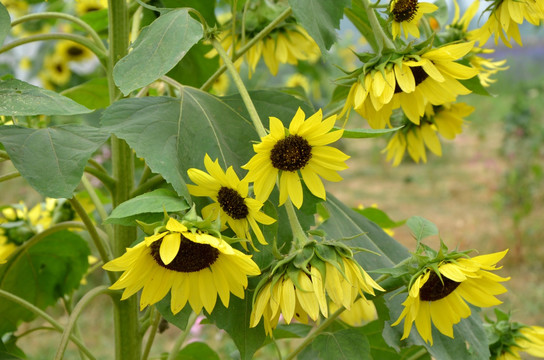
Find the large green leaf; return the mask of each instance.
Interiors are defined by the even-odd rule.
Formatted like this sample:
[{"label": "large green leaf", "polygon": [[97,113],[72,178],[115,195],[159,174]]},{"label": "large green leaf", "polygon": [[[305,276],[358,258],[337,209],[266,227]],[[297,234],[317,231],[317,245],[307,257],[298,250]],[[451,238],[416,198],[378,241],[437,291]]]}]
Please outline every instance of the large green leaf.
[{"label": "large green leaf", "polygon": [[317,336],[308,348],[299,355],[300,360],[325,360],[336,359],[334,360],[372,359],[370,352],[370,345],[368,339],[362,335],[360,329],[345,329],[335,332],[325,332]]},{"label": "large green leaf", "polygon": [[186,329],[189,318],[192,312],[192,308],[188,302],[186,305],[181,311],[174,315],[171,310],[171,296],[170,291],[164,298],[155,305],[157,309],[165,320],[174,325],[180,329],[184,331]]},{"label": "large green leaf", "polygon": [[309,34],[316,42],[319,46],[323,54],[336,42],[336,36],[335,29],[338,29],[344,12],[344,8],[350,6],[350,0],[337,0],[333,1],[313,0],[289,0],[289,4],[297,21],[306,29]]},{"label": "large green leaf", "polygon": [[219,57],[209,58],[205,58],[204,56],[213,46],[200,43],[192,47],[179,63],[175,65],[173,69],[169,71],[167,75],[172,78],[185,85],[196,87],[199,87],[204,84],[219,67]]},{"label": "large green leaf", "polygon": [[62,94],[63,95],[90,109],[98,109],[105,108],[110,104],[109,95],[109,89],[107,79],[103,77],[101,78],[94,78],[84,83],[63,91]]},{"label": "large green leaf", "polygon": [[0,141],[4,146],[16,168],[29,183],[33,187],[44,196],[56,198],[72,198],[74,190],[79,183],[86,163],[91,156],[107,139],[109,135],[99,129],[84,125],[73,124],[59,126],[41,129],[32,129],[15,126],[0,126]]},{"label": "large green leaf", "polygon": [[127,141],[139,157],[143,157],[153,172],[160,174],[171,184],[179,195],[191,199],[184,184],[187,178],[186,171],[190,168],[203,168],[203,160],[206,152],[213,159],[218,158],[221,166],[225,169],[232,165],[237,172],[239,167],[247,162],[252,155],[251,142],[257,139],[257,135],[251,123],[230,106],[212,95],[190,87],[182,87],[181,98],[160,97],[127,99],[116,102],[102,114],[102,125],[117,136]]},{"label": "large green leaf", "polygon": [[11,29],[11,21],[9,13],[3,4],[0,3],[0,46],[3,44],[6,37]]},{"label": "large green leaf", "polygon": [[412,234],[417,241],[420,241],[425,238],[431,236],[440,234],[439,233],[438,229],[435,224],[428,220],[424,218],[417,216],[412,216],[406,221],[406,225],[411,229]]},{"label": "large green leaf", "polygon": [[368,270],[391,267],[402,261],[410,256],[408,250],[402,245],[388,235],[378,226],[357,212],[349,208],[327,192],[327,201],[323,203],[330,216],[319,228],[327,233],[329,239],[336,239],[357,237],[346,241],[346,245],[364,248],[380,254],[380,256],[365,252],[358,253],[355,257],[364,268]]},{"label": "large green leaf", "polygon": [[165,8],[192,8],[198,11],[204,18],[209,26],[214,26],[216,22],[215,14],[215,10],[216,0],[162,0],[161,2]]},{"label": "large green leaf", "polygon": [[220,358],[216,352],[212,349],[205,343],[201,342],[193,342],[184,347],[175,357],[174,360],[220,360]]},{"label": "large green leaf", "polygon": [[92,112],[89,109],[68,98],[58,94],[53,91],[43,89],[16,79],[0,80],[0,115],[15,116],[50,115],[72,115]]},{"label": "large green leaf", "polygon": [[245,299],[240,299],[234,296],[230,297],[229,307],[225,308],[222,303],[218,302],[213,311],[208,317],[217,327],[226,331],[231,337],[239,350],[241,360],[247,360],[252,359],[253,355],[263,344],[266,338],[262,320],[254,329],[249,327],[250,316],[252,308],[251,306],[252,300],[252,293],[246,290]]},{"label": "large green leaf", "polygon": [[[77,288],[88,267],[88,256],[90,252],[86,241],[78,235],[66,230],[52,234],[34,243],[28,243],[22,246],[13,254],[8,262],[0,267],[0,289],[7,291],[24,299],[42,309],[54,304],[59,298]],[[0,335],[15,330],[20,322],[32,320],[36,315],[4,298],[0,302]]]},{"label": "large green leaf", "polygon": [[186,210],[190,207],[185,200],[180,198],[175,192],[167,189],[159,189],[140,195],[122,203],[113,210],[104,223],[119,224],[128,226],[135,225],[135,220],[139,219],[140,215],[154,213],[162,214],[165,212],[174,212]]},{"label": "large green leaf", "polygon": [[123,93],[127,94],[134,90],[149,84],[164,75],[178,63],[192,46],[202,38],[202,25],[190,16],[188,9],[178,9],[164,13],[150,25],[143,30],[134,44],[132,51],[115,65],[113,73],[115,81]]}]

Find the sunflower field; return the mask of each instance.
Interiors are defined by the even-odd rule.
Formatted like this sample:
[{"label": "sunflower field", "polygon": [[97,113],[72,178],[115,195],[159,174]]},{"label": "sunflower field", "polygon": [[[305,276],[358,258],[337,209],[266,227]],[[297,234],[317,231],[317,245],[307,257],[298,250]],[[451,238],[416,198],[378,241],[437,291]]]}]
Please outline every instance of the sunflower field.
[{"label": "sunflower field", "polygon": [[[544,78],[538,40],[544,15],[544,0],[392,0],[388,2],[361,0],[0,0],[0,359],[101,359],[132,360],[301,359],[459,360],[544,358],[544,293],[539,292],[543,224],[538,217],[544,209]],[[493,152],[501,176],[490,166],[482,173],[463,167]],[[540,60],[520,66],[509,58],[523,49]],[[482,174],[495,185],[484,198],[475,184]],[[502,137],[497,149],[476,149],[487,138],[496,137],[498,128]],[[477,218],[492,207],[497,224]],[[457,217],[453,212],[462,200],[468,205]],[[466,150],[473,157],[454,160]],[[472,131],[476,144],[463,136]],[[441,188],[452,194],[445,202]],[[494,237],[484,229],[498,229]]]}]

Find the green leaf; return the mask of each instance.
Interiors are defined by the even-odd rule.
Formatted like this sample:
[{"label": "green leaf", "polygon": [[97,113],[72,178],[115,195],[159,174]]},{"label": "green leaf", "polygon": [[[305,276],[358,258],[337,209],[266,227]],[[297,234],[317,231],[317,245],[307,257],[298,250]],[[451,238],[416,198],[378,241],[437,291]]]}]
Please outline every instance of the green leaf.
[{"label": "green leaf", "polygon": [[0,46],[3,44],[6,37],[9,33],[11,29],[11,21],[9,13],[3,4],[0,3]]},{"label": "green leaf", "polygon": [[219,66],[219,57],[216,57],[208,59],[204,55],[214,47],[202,43],[198,43],[190,49],[183,59],[170,70],[167,75],[172,78],[185,85],[196,87],[199,87],[205,83],[215,72]]},{"label": "green leaf", "polygon": [[379,47],[370,24],[367,13],[363,6],[361,1],[352,1],[352,5],[351,9],[345,9],[345,13],[347,17],[358,30],[361,34],[367,41],[372,48],[377,51]]},{"label": "green leaf", "polygon": [[155,305],[156,308],[165,320],[182,330],[185,332],[189,318],[192,312],[192,308],[188,302],[186,305],[181,311],[174,315],[171,310],[170,301],[171,303],[171,296],[170,291],[164,298]]},{"label": "green leaf", "polygon": [[291,6],[293,13],[299,24],[305,28],[310,36],[314,39],[324,55],[327,51],[336,41],[336,34],[335,29],[339,29],[340,23],[344,13],[344,8],[350,6],[350,0],[337,0],[333,1],[311,0],[289,0],[289,5]]},{"label": "green leaf", "polygon": [[[389,129],[344,129],[343,138],[372,138],[377,137],[397,131],[405,126],[402,126]],[[342,128],[334,127],[333,130],[339,130]]]},{"label": "green leaf", "polygon": [[477,76],[472,77],[472,78],[464,80],[459,80],[462,84],[474,93],[479,95],[490,96],[492,96],[491,95],[483,85],[482,85],[478,76]]},{"label": "green leaf", "polygon": [[201,342],[193,342],[184,347],[175,357],[174,360],[220,360],[220,358],[216,352],[212,349],[205,343]]},{"label": "green leaf", "polygon": [[438,235],[439,231],[435,224],[428,220],[424,218],[417,216],[413,216],[406,221],[406,224],[410,229],[414,237],[418,242],[425,238],[434,235]]},{"label": "green leaf", "polygon": [[274,336],[274,339],[279,340],[277,339],[292,338],[302,338],[306,337],[313,328],[314,326],[300,323],[292,323],[288,325],[286,324],[279,324],[273,332]]},{"label": "green leaf", "polygon": [[135,219],[139,219],[140,214],[159,213],[162,219],[164,211],[169,212],[174,212],[186,210],[190,207],[185,200],[180,198],[175,192],[167,189],[158,189],[147,193],[140,195],[122,203],[114,209],[105,221],[108,224],[119,224],[128,226],[135,225]]},{"label": "green leaf", "polygon": [[367,219],[357,212],[349,208],[327,192],[327,201],[323,203],[330,216],[327,220],[317,228],[323,230],[327,233],[329,239],[336,239],[356,237],[351,240],[346,241],[346,245],[364,248],[380,254],[380,256],[365,252],[356,253],[355,257],[365,270],[392,267],[410,256],[408,250],[402,245],[388,235],[377,225]]},{"label": "green leaf", "polygon": [[209,26],[214,26],[216,22],[215,15],[215,8],[216,0],[162,0],[162,3],[165,8],[192,8],[198,11],[204,18]]},{"label": "green leaf", "polygon": [[245,295],[245,299],[240,299],[231,294],[229,307],[225,308],[222,303],[218,301],[212,313],[208,317],[217,327],[226,331],[230,336],[239,350],[241,360],[247,360],[252,359],[253,355],[263,344],[266,338],[264,327],[262,320],[254,329],[249,327],[250,316],[252,308],[251,306],[252,300],[252,293],[246,291]]},{"label": "green leaf", "polygon": [[164,75],[178,63],[192,46],[196,44],[202,37],[202,25],[189,15],[188,9],[178,9],[164,13],[150,25],[143,30],[134,44],[132,51],[115,65],[113,73],[115,82],[125,95],[136,89],[147,85]]},{"label": "green leaf", "polygon": [[444,0],[438,0],[433,3],[438,7],[438,8],[436,12],[432,13],[431,17],[433,17],[437,20],[441,27],[442,27],[448,24],[448,20],[449,18],[450,12],[454,12],[453,11],[449,9],[447,2]]},{"label": "green leaf", "polygon": [[90,109],[100,109],[108,107],[110,103],[109,96],[109,89],[107,79],[104,77],[100,78],[94,78],[84,83],[65,90],[61,94]]},{"label": "green leaf", "polygon": [[229,166],[233,166],[235,170],[247,162],[252,155],[251,141],[257,139],[257,135],[251,123],[230,106],[212,95],[190,87],[182,87],[181,99],[165,97],[139,98],[119,100],[103,112],[101,121],[104,128],[126,141],[136,152],[137,156],[144,158],[153,172],[160,174],[171,184],[179,195],[187,199],[191,198],[185,186],[186,172],[189,168],[203,168],[203,160],[206,152],[214,161],[217,157],[221,166],[225,169]]},{"label": "green leaf", "polygon": [[92,11],[85,14],[81,16],[81,19],[91,26],[95,31],[100,32],[108,30],[108,9],[99,9],[101,10]]},{"label": "green leaf", "polygon": [[68,98],[58,94],[54,91],[46,90],[16,79],[10,79],[8,80],[0,80],[0,115],[15,116],[54,115],[71,115],[88,113],[92,111]]},{"label": "green leaf", "polygon": [[368,207],[363,209],[352,209],[355,211],[364,216],[369,220],[375,223],[382,228],[393,228],[398,227],[405,224],[406,220],[396,222],[391,219],[385,212],[377,208],[372,207]]},{"label": "green leaf", "polygon": [[[37,242],[24,244],[12,256],[8,262],[0,267],[0,288],[22,298],[43,309],[56,303],[57,299],[77,288],[88,267],[88,257],[90,251],[85,240],[73,232],[64,230],[52,234]],[[29,321],[36,317],[33,313],[3,298],[0,302],[0,335],[15,330],[21,321]]]},{"label": "green leaf", "polygon": [[72,198],[74,190],[79,183],[86,164],[91,155],[106,141],[109,135],[99,129],[84,125],[73,124],[59,126],[41,129],[32,129],[15,126],[0,126],[0,138],[14,165],[31,186],[44,196],[55,198]]},{"label": "green leaf", "polygon": [[311,350],[302,352],[297,359],[304,360],[314,360],[316,359],[325,360],[336,359],[334,360],[372,359],[370,352],[370,345],[368,339],[361,335],[360,329],[346,329],[335,332],[326,332],[317,336],[311,344]]}]

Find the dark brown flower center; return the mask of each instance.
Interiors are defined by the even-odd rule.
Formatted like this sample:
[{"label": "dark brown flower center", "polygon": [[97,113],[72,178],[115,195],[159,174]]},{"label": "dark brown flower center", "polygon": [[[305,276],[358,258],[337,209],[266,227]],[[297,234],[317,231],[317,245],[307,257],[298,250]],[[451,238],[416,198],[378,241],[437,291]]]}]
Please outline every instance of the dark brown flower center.
[{"label": "dark brown flower center", "polygon": [[398,0],[395,4],[393,8],[392,13],[394,21],[398,22],[409,21],[413,19],[417,13],[418,7],[418,0]]},{"label": "dark brown flower center", "polygon": [[79,47],[75,46],[70,46],[67,50],[69,56],[75,57],[79,56],[83,54],[83,50]]},{"label": "dark brown flower center", "polygon": [[[417,66],[413,67],[410,67],[410,71],[411,70],[414,77],[415,85],[416,86],[420,84],[426,79],[429,77],[429,76],[421,66]],[[395,93],[398,93],[403,92],[398,83],[397,81],[395,88]],[[403,65],[406,66],[408,65]]]},{"label": "dark brown flower center", "polygon": [[217,200],[223,211],[232,218],[236,220],[245,218],[248,216],[249,212],[247,205],[244,203],[244,199],[236,190],[229,188],[225,187],[221,187],[219,191],[217,196]]},{"label": "dark brown flower center", "polygon": [[441,276],[442,280],[439,277],[434,271],[431,271],[429,278],[421,288],[419,296],[421,301],[435,301],[444,298],[454,291],[460,284],[459,282],[456,282],[444,276]]},{"label": "dark brown flower center", "polygon": [[166,266],[160,257],[160,247],[163,240],[157,240],[151,244],[151,255],[159,265],[169,270],[186,273],[197,272],[210,266],[216,261],[219,255],[219,251],[211,245],[195,243],[181,235],[181,241],[180,248],[175,258]]},{"label": "dark brown flower center", "polygon": [[57,71],[60,74],[64,72],[65,70],[65,68],[63,64],[61,63],[57,63],[54,68],[56,72]]},{"label": "dark brown flower center", "polygon": [[270,158],[273,166],[280,170],[293,172],[298,170],[304,168],[311,158],[312,154],[312,148],[308,141],[302,137],[297,135],[290,135],[283,139],[278,141],[272,149]]}]

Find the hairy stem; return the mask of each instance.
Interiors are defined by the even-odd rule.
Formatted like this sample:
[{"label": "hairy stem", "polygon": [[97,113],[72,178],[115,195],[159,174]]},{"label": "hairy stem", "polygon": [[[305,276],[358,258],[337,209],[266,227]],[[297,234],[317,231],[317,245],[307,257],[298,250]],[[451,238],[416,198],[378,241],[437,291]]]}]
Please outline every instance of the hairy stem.
[{"label": "hairy stem", "polygon": [[360,0],[367,14],[369,22],[373,31],[374,36],[379,46],[380,50],[387,49],[393,50],[396,47],[392,41],[384,31],[378,20],[374,9],[372,8],[369,0]]},{"label": "hairy stem", "polygon": [[2,182],[15,178],[19,177],[22,175],[17,171],[16,171],[6,174],[0,176],[0,182]]}]

